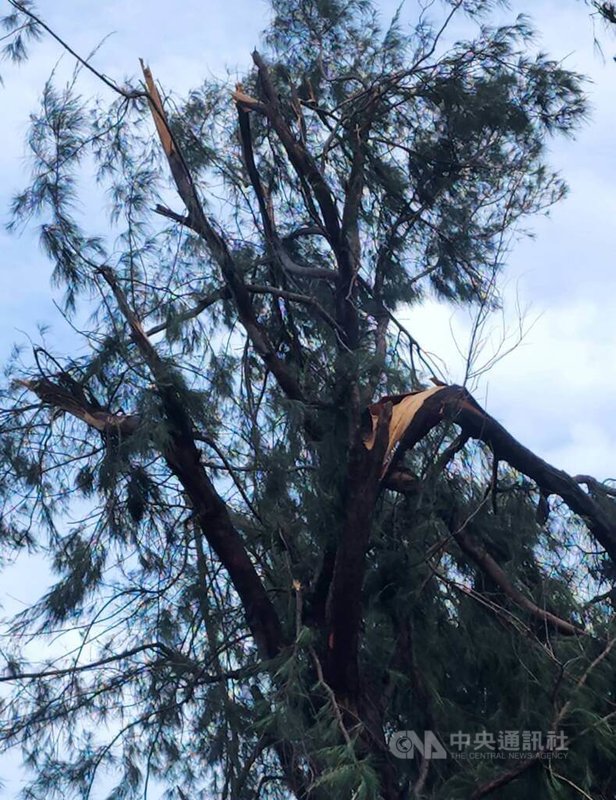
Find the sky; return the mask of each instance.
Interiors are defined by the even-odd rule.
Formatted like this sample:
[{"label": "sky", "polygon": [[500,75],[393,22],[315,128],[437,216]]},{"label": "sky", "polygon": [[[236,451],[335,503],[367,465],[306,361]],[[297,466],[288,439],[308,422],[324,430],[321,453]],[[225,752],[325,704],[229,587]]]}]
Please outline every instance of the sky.
[{"label": "sky", "polygon": [[[483,378],[476,393],[492,413],[526,444],[557,465],[575,473],[590,472],[605,480],[616,472],[612,457],[616,440],[616,422],[610,413],[616,382],[610,358],[616,347],[616,277],[613,242],[616,205],[613,133],[616,110],[616,40],[593,23],[582,0],[512,0],[510,10],[501,12],[501,18],[511,20],[518,12],[530,15],[541,36],[539,45],[570,68],[589,76],[588,91],[593,113],[575,140],[555,140],[550,162],[563,173],[570,187],[569,197],[552,211],[549,218],[535,218],[530,222],[536,238],[516,243],[506,271],[506,324],[514,331],[517,325],[517,305],[525,310],[526,335],[521,345]],[[162,84],[180,94],[208,74],[223,76],[228,70],[230,86],[249,62],[251,52],[268,20],[269,8],[265,2],[242,0],[181,0],[170,15],[168,5],[157,0],[105,1],[91,4],[78,0],[55,0],[44,9],[48,23],[81,54],[88,54],[110,33],[93,60],[96,66],[118,82],[137,73],[139,56],[150,62]],[[49,288],[50,267],[40,253],[32,231],[19,236],[0,233],[0,276],[4,290],[0,302],[0,353],[6,353],[11,343],[36,336],[36,323],[52,323],[52,332],[63,335]],[[42,84],[61,56],[59,45],[47,40],[34,48],[29,62],[17,70],[3,65],[5,85],[0,94],[5,134],[0,159],[0,221],[7,221],[10,196],[25,183],[27,167],[24,142],[29,113],[35,108]],[[451,380],[463,378],[463,360],[457,351],[466,347],[470,320],[446,306],[430,303],[409,312],[407,322],[422,345],[445,360]],[[384,20],[393,12],[398,1],[379,0]],[[593,41],[594,32],[600,34],[605,57],[599,55]],[[409,0],[402,16],[411,19],[416,4]],[[84,89],[100,90],[94,80],[85,79]],[[63,56],[62,67],[71,62]]]},{"label": "sky", "polygon": [[[595,27],[582,0],[512,0],[509,11],[501,11],[501,19],[510,20],[518,13],[528,13],[541,35],[540,46],[570,69],[586,74],[592,115],[574,140],[556,140],[551,147],[551,164],[561,172],[570,186],[569,197],[546,216],[529,221],[535,237],[518,241],[511,252],[505,274],[505,308],[503,317],[494,318],[492,340],[497,339],[503,324],[515,335],[521,308],[526,334],[518,347],[481,378],[474,394],[518,439],[554,465],[573,473],[590,473],[601,479],[616,477],[616,416],[613,412],[616,393],[616,371],[613,367],[616,344],[616,247],[616,160],[613,134],[616,125],[616,38]],[[108,34],[93,63],[117,82],[137,74],[139,56],[150,63],[158,80],[178,94],[198,84],[205,75],[228,76],[231,87],[248,62],[270,12],[262,0],[179,0],[172,8],[159,0],[113,1],[55,0],[42,6],[47,22],[76,50],[86,56]],[[5,85],[0,90],[3,132],[0,156],[0,357],[5,358],[12,344],[37,337],[37,323],[50,323],[58,342],[67,334],[53,305],[49,286],[50,268],[30,230],[18,236],[4,232],[11,196],[28,181],[24,141],[30,112],[35,109],[42,85],[62,54],[58,45],[47,39],[33,48],[30,60],[18,69],[6,64],[0,66]],[[462,381],[470,324],[467,313],[430,301],[405,313],[405,322],[424,348],[444,360],[450,380]],[[30,565],[12,569],[3,578],[0,603],[6,611],[36,598],[44,571]],[[11,797],[19,782],[18,772],[0,767],[0,776],[9,781],[4,796]],[[385,19],[393,13],[398,1],[376,0]],[[403,19],[412,17],[417,4],[410,0],[403,9]],[[100,91],[93,79],[85,78],[83,90]],[[594,32],[602,39],[604,57],[594,48]],[[0,0],[0,13],[4,13],[5,0]],[[71,62],[63,56],[63,68]]]}]

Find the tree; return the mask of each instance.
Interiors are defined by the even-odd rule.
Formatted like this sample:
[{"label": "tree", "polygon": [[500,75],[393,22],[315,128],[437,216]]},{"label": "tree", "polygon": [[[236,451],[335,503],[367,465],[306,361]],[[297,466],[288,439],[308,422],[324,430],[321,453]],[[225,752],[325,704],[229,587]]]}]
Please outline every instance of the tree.
[{"label": "tree", "polygon": [[595,12],[604,19],[606,23],[611,24],[616,23],[616,5],[612,2],[601,2],[597,0],[592,0],[591,5],[595,10]]},{"label": "tree", "polygon": [[[516,441],[463,387],[443,385],[436,366],[398,318],[400,310],[433,293],[486,313],[499,306],[498,283],[511,235],[526,217],[550,207],[566,189],[544,160],[547,137],[572,134],[586,111],[579,78],[531,47],[527,20],[491,29],[485,22],[491,3],[474,0],[449,2],[442,25],[433,29],[424,14],[408,35],[397,17],[384,31],[367,0],[273,0],[274,19],[252,69],[235,91],[208,80],[184,100],[163,98],[149,68],[132,88],[100,75],[104,98],[79,96],[82,59],[67,86],[49,79],[31,126],[32,182],[14,201],[12,226],[35,222],[64,296],[62,311],[81,343],[72,353],[53,353],[42,343],[11,361],[1,409],[2,541],[7,554],[35,547],[48,554],[58,579],[49,593],[15,620],[3,680],[8,686],[1,732],[6,746],[21,745],[33,774],[29,797],[87,797],[107,769],[120,778],[110,798],[144,797],[151,775],[164,783],[171,797],[272,798],[437,798],[563,796],[611,797],[615,790],[612,583],[616,561],[616,520],[611,487],[555,469]],[[26,58],[28,41],[50,31],[30,3],[10,1],[6,46],[14,59]],[[95,182],[111,200],[109,219],[83,217],[79,193]],[[475,38],[445,45],[450,22],[461,13],[478,22]],[[62,644],[44,664],[28,664],[27,644],[59,637]],[[455,758],[467,735],[501,759]],[[503,760],[519,733],[526,758]]]}]

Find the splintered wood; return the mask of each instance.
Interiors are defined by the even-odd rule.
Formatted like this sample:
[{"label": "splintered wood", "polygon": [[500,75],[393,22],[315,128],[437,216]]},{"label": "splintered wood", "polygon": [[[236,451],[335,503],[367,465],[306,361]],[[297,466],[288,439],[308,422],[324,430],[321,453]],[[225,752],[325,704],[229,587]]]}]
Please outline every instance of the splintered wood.
[{"label": "splintered wood", "polygon": [[368,407],[371,419],[371,431],[364,438],[364,445],[369,451],[373,448],[376,435],[376,430],[379,418],[379,411],[385,403],[392,402],[392,413],[389,428],[388,444],[384,458],[382,475],[384,475],[396,447],[426,399],[448,387],[436,386],[427,390],[394,396],[386,396]]},{"label": "splintered wood", "polygon": [[141,59],[140,61],[149,97],[149,103],[155,125],[165,153],[168,157],[174,152],[174,145],[169,130],[161,99],[150,69]]}]

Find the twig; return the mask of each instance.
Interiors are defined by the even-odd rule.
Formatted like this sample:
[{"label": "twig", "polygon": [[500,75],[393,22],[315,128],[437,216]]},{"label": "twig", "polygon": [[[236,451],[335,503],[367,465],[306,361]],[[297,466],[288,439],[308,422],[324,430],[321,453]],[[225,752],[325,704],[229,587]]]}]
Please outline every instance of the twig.
[{"label": "twig", "polygon": [[74,50],[37,15],[25,7],[16,0],[8,0],[9,4],[15,8],[21,13],[28,17],[42,28],[71,55],[83,66],[116,93],[128,99],[135,99],[148,97],[147,92],[123,89],[106,76],[97,70]]}]

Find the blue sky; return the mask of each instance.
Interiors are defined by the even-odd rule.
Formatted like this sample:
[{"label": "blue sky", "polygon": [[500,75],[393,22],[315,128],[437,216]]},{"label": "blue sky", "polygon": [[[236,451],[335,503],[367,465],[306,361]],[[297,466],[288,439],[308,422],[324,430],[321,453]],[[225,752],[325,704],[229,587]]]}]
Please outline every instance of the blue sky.
[{"label": "blue sky", "polygon": [[[487,401],[490,410],[527,444],[558,465],[575,472],[592,472],[603,478],[611,476],[616,427],[610,416],[616,381],[609,364],[616,347],[616,272],[613,268],[616,170],[612,135],[616,114],[616,64],[611,58],[616,42],[600,30],[606,56],[604,61],[593,46],[593,24],[581,0],[512,0],[510,11],[500,12],[503,20],[522,12],[530,15],[541,35],[540,45],[567,66],[591,77],[588,90],[593,108],[592,116],[575,141],[556,140],[552,148],[552,162],[565,176],[572,190],[568,199],[553,210],[549,219],[538,218],[530,222],[537,238],[519,242],[511,253],[507,274],[507,324],[516,326],[516,303],[527,309],[526,328],[531,327],[520,347],[480,381],[479,396]],[[149,61],[165,86],[180,94],[208,73],[223,76],[228,69],[231,86],[268,21],[268,4],[243,0],[182,0],[170,14],[169,6],[157,0],[86,4],[77,0],[56,0],[45,8],[46,19],[79,53],[88,54],[106,34],[112,33],[95,57],[97,67],[118,81],[137,72],[139,56]],[[0,272],[4,289],[0,317],[0,351],[6,353],[10,343],[36,333],[36,322],[52,322],[55,335],[62,336],[62,327],[51,302],[48,280],[50,270],[30,232],[18,238],[0,233]],[[23,138],[43,81],[62,54],[55,43],[46,41],[34,49],[30,61],[18,70],[4,67],[5,86],[1,93],[5,136],[1,156],[0,214],[4,220],[11,193],[23,184],[27,167]],[[423,345],[446,361],[451,379],[460,380],[464,370],[458,348],[464,349],[469,324],[462,313],[453,316],[450,308],[429,303],[409,314],[408,322]],[[384,19],[394,11],[396,2],[379,0]],[[412,0],[405,5],[404,16],[411,19],[416,5]],[[100,90],[93,78],[84,80],[84,89]]]},{"label": "blue sky", "polygon": [[[616,475],[616,418],[613,413],[616,390],[616,370],[612,369],[616,350],[616,273],[615,267],[616,166],[613,131],[616,127],[616,39],[600,31],[606,57],[604,61],[593,46],[593,24],[581,0],[512,0],[510,11],[500,12],[504,21],[521,12],[529,14],[541,34],[540,45],[569,68],[588,74],[592,116],[574,141],[557,140],[552,147],[552,162],[568,180],[571,195],[547,217],[530,221],[536,238],[518,242],[512,252],[505,278],[505,325],[515,331],[518,306],[526,310],[526,336],[518,348],[481,379],[475,394],[512,433],[547,460],[573,473],[591,473],[602,479]],[[149,61],[163,85],[179,94],[210,73],[223,77],[228,68],[230,86],[249,59],[269,16],[268,6],[260,0],[181,0],[172,7],[158,0],[114,1],[55,0],[43,7],[47,20],[79,53],[88,54],[106,34],[113,33],[94,58],[97,67],[116,81],[137,73],[139,56]],[[57,343],[69,336],[54,308],[49,288],[50,265],[43,259],[33,234],[26,231],[19,239],[0,230],[0,354],[7,354],[12,343],[36,336],[36,323],[51,323]],[[11,195],[28,180],[24,141],[30,111],[35,108],[43,82],[62,54],[56,43],[45,41],[34,47],[30,61],[17,70],[5,64],[1,70],[6,84],[0,91],[4,133],[0,159],[0,219],[6,223]],[[468,315],[431,302],[408,313],[406,322],[423,346],[446,362],[451,380],[461,380],[469,328]],[[4,575],[1,602],[6,610],[39,595],[38,571],[30,563],[26,574],[21,566]],[[393,13],[398,2],[378,1],[385,18]],[[2,776],[10,780],[7,798],[20,781],[11,769]],[[83,90],[101,91],[94,79],[85,78]],[[403,14],[410,19],[416,2],[409,0]],[[497,338],[503,320],[493,320]]]}]

